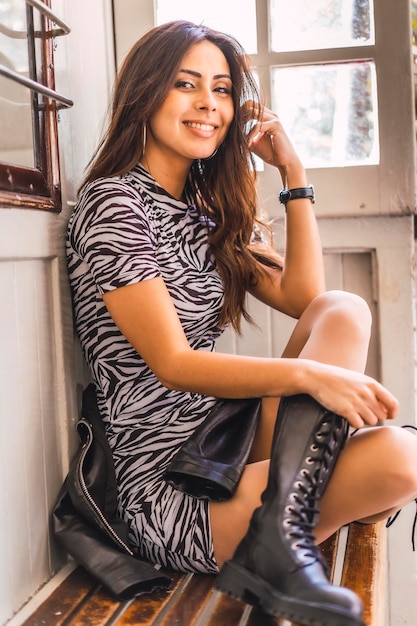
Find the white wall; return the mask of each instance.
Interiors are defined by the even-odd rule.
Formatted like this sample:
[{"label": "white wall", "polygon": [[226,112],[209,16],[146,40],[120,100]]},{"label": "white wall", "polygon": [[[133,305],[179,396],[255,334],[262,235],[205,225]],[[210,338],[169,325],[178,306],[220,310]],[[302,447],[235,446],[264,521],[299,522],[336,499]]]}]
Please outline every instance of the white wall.
[{"label": "white wall", "polygon": [[64,252],[65,229],[81,174],[95,146],[105,111],[114,68],[110,3],[105,0],[54,0],[53,9],[72,26],[72,34],[58,40],[56,53],[57,89],[75,101],[74,108],[60,112],[59,129],[63,186],[63,209],[60,214],[0,207],[0,381],[0,490],[3,496],[3,511],[0,517],[0,624],[4,624],[62,565],[64,558],[49,535],[48,524],[49,514],[68,467],[69,457],[76,443],[73,425],[77,418],[76,381],[82,377],[83,370],[75,347]]}]

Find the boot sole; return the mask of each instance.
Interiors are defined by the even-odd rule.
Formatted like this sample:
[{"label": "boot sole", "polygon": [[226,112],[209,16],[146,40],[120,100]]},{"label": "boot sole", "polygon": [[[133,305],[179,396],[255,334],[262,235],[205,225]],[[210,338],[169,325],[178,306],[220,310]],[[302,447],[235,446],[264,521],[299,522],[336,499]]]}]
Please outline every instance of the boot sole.
[{"label": "boot sole", "polygon": [[335,612],[332,607],[295,599],[282,594],[260,577],[231,561],[227,561],[224,565],[216,581],[215,585],[218,590],[234,598],[256,607],[275,617],[280,617],[296,623],[302,626],[365,626],[363,621],[342,610]]}]

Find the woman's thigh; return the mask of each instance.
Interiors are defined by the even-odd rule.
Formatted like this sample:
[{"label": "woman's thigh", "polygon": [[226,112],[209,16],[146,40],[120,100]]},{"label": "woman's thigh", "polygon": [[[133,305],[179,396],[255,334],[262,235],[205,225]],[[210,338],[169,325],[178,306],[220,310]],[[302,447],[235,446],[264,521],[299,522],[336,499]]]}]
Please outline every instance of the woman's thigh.
[{"label": "woman's thigh", "polygon": [[414,435],[399,427],[386,425],[362,429],[349,438],[344,449],[341,453],[330,481],[320,503],[320,517],[316,529],[317,541],[322,541],[343,525],[352,521],[360,521],[374,522],[386,518],[405,505],[417,496],[417,439]]}]

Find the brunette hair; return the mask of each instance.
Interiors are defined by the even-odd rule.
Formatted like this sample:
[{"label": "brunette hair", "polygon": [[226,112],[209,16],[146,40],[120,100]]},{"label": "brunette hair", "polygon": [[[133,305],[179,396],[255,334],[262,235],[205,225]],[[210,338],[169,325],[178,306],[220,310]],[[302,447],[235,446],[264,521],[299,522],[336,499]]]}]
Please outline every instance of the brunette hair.
[{"label": "brunette hair", "polygon": [[191,167],[186,187],[195,198],[200,212],[215,222],[216,227],[210,230],[208,242],[224,286],[225,296],[218,326],[230,323],[239,333],[242,316],[251,322],[246,306],[247,290],[257,281],[262,265],[278,266],[271,254],[255,252],[250,246],[255,223],[263,226],[257,216],[257,202],[255,169],[247,138],[247,124],[258,117],[255,111],[243,114],[242,102],[260,102],[259,92],[250,70],[248,58],[239,43],[232,37],[204,26],[181,20],[163,24],[152,29],[137,42],[127,56],[118,74],[115,85],[109,126],[91,161],[82,186],[100,177],[122,175],[137,165],[143,153],[147,121],[163,103],[173,85],[183,57],[193,45],[208,39],[222,51],[229,65],[233,88],[234,116],[227,135],[216,154],[209,159],[195,161]]}]

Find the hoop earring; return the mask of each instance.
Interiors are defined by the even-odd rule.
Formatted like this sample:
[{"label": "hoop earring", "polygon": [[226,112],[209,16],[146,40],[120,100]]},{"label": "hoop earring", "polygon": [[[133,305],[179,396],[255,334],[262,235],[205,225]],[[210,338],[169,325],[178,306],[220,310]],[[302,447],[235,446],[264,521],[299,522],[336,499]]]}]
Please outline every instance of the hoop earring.
[{"label": "hoop earring", "polygon": [[146,146],[147,136],[147,128],[146,123],[145,121],[143,128],[143,144],[142,155],[144,155]]}]

